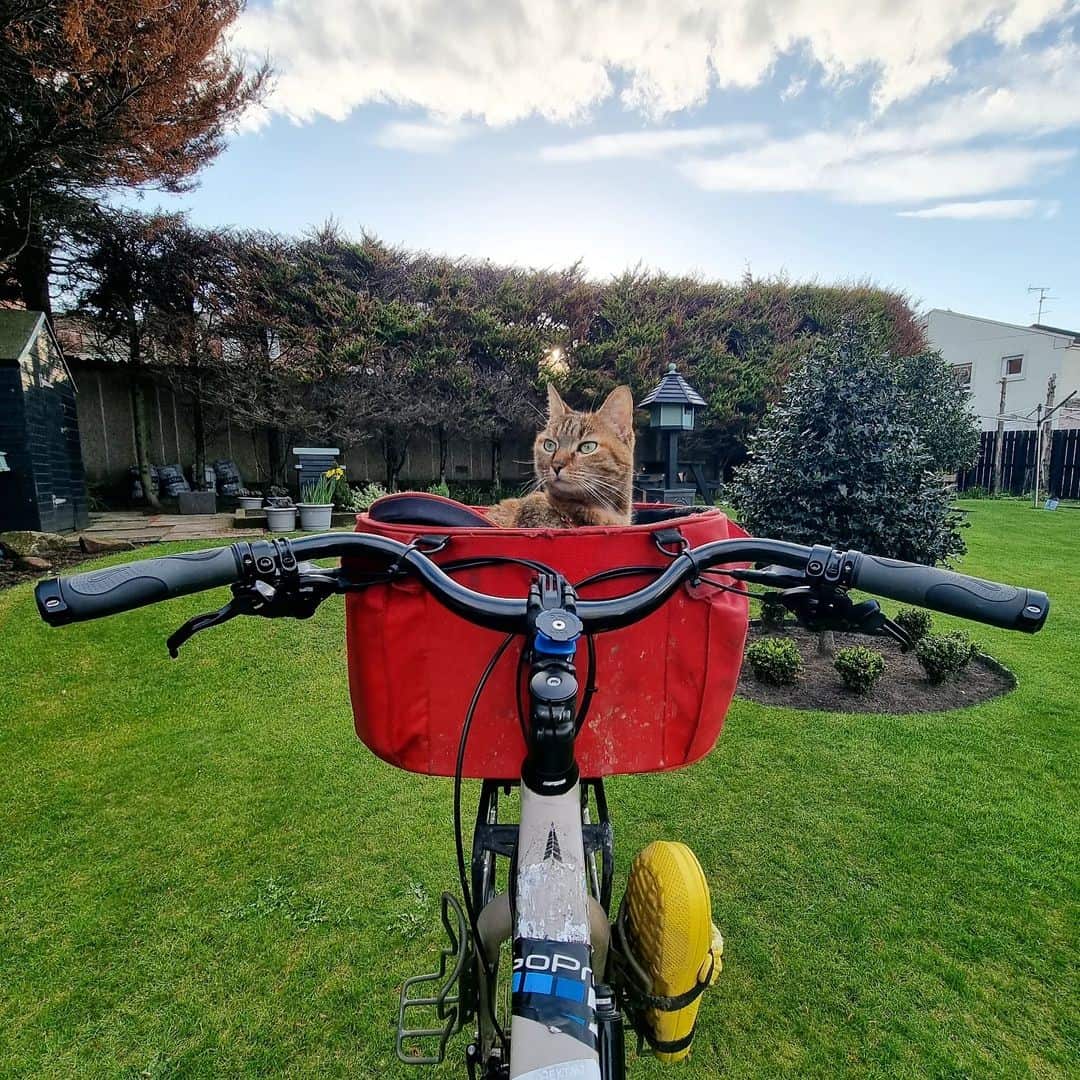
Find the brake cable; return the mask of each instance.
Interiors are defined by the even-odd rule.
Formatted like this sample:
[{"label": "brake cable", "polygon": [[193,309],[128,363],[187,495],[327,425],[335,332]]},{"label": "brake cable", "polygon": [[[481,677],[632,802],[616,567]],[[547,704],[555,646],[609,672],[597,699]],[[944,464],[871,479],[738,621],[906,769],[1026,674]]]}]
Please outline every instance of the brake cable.
[{"label": "brake cable", "polygon": [[[496,666],[517,634],[509,633],[499,644],[489,660],[476,685],[465,716],[460,737],[454,775],[453,798],[453,822],[459,881],[465,908],[473,937],[474,949],[490,987],[495,979],[479,934],[478,917],[466,869],[461,812],[462,784],[465,754],[475,712],[481,696]],[[496,1015],[493,993],[489,993],[487,997],[490,1016],[494,1030],[506,1055],[509,1040]]]}]

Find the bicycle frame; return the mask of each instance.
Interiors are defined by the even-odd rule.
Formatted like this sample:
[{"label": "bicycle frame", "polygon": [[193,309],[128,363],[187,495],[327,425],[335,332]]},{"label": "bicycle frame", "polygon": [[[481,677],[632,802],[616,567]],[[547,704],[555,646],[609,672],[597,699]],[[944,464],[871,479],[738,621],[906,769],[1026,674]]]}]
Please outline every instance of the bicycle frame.
[{"label": "bicycle frame", "polygon": [[[540,581],[529,595],[535,626],[527,644],[530,659],[527,755],[522,771],[520,820],[512,850],[512,885],[510,893],[487,898],[491,876],[477,843],[498,808],[491,788],[486,786],[479,810],[473,862],[473,897],[486,900],[476,919],[476,948],[485,954],[479,970],[479,1044],[471,1048],[470,1070],[490,1068],[496,1050],[492,1016],[496,968],[499,949],[508,937],[512,942],[510,1053],[509,1074],[512,1080],[557,1076],[562,1080],[601,1080],[595,986],[606,964],[609,930],[604,900],[610,901],[610,832],[608,828],[603,887],[585,848],[586,809],[574,754],[578,715],[578,685],[573,659],[582,626],[572,611],[572,592],[558,579]],[[606,1077],[623,1077],[623,1063],[605,1062]],[[597,797],[602,819],[607,817],[601,787]]]}]

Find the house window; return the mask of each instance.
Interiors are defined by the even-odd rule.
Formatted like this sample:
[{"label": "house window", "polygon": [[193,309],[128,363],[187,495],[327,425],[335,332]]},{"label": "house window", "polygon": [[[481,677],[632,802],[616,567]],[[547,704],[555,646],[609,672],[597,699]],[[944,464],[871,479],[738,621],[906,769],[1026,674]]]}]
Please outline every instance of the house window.
[{"label": "house window", "polygon": [[955,382],[959,385],[966,387],[970,387],[972,374],[972,363],[965,364],[956,364],[952,366],[952,372]]},{"label": "house window", "polygon": [[1019,378],[1023,377],[1023,355],[1006,356],[1002,360],[1002,375],[1006,378]]}]

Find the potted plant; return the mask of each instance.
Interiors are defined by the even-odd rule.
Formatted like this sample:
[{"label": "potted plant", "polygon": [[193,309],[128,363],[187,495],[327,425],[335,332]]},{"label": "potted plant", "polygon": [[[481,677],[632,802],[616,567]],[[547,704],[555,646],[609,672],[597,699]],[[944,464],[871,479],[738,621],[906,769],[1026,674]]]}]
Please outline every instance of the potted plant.
[{"label": "potted plant", "polygon": [[263,499],[262,495],[245,488],[241,488],[238,493],[237,497],[238,501],[238,509],[246,511],[256,511],[262,508],[263,503]]},{"label": "potted plant", "polygon": [[271,496],[266,498],[264,503],[267,520],[267,529],[272,532],[284,532],[293,531],[296,527],[296,507],[289,496]]},{"label": "potted plant", "polygon": [[331,527],[334,499],[339,482],[344,480],[345,470],[339,466],[330,469],[323,473],[315,485],[308,490],[307,500],[299,503],[301,529],[305,531],[316,531],[327,530]]}]

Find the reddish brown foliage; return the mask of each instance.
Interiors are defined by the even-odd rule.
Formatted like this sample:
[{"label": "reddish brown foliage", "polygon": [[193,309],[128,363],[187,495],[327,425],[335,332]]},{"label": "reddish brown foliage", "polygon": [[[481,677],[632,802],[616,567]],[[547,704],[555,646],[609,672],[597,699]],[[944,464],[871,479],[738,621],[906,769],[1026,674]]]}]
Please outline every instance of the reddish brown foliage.
[{"label": "reddish brown foliage", "polygon": [[50,252],[64,223],[69,221],[89,195],[106,187],[157,184],[169,190],[182,190],[196,173],[221,151],[230,124],[263,94],[269,74],[265,65],[249,74],[224,45],[223,34],[242,9],[242,0],[15,0],[0,7],[0,295],[49,311]]},{"label": "reddish brown foliage", "polygon": [[28,0],[12,5],[0,30],[0,102],[7,131],[0,143],[0,184],[26,192],[42,187],[94,187],[110,184],[135,185],[154,182],[176,190],[221,150],[228,123],[262,94],[267,75],[265,67],[248,75],[222,45],[222,35],[241,10],[240,0]]}]

